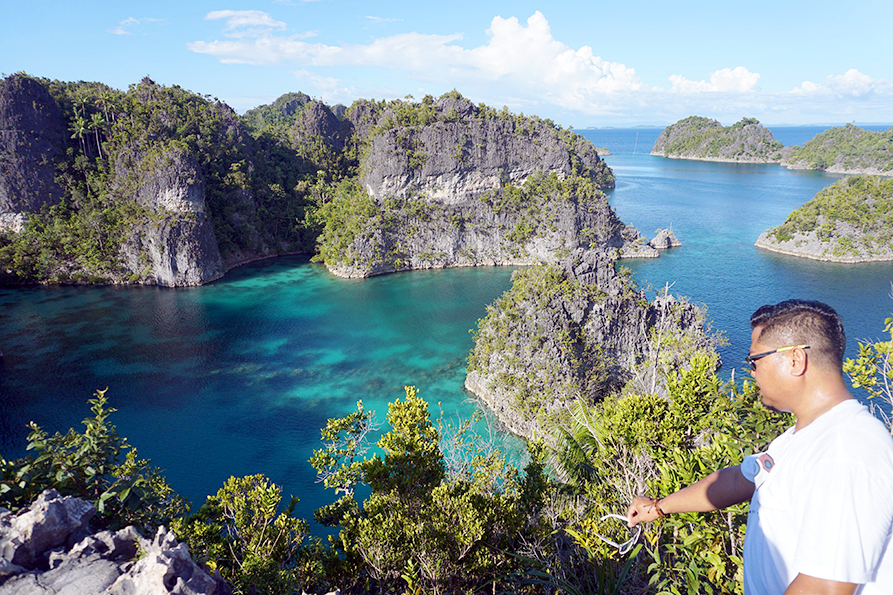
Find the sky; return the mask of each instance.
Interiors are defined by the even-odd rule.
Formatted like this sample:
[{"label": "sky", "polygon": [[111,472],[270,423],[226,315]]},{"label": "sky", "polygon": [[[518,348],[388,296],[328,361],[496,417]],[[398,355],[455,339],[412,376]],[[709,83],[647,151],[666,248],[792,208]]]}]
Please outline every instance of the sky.
[{"label": "sky", "polygon": [[691,115],[711,117],[727,125],[752,116],[766,125],[893,123],[893,48],[890,44],[893,3],[888,0],[838,2],[769,0],[742,2],[692,1],[575,2],[493,1],[414,2],[386,0],[192,0],[114,1],[5,0],[0,23],[0,74],[23,73],[67,81],[97,81],[124,90],[144,77],[218,98],[240,113],[297,90],[330,104],[350,105],[354,100],[437,96],[454,89],[473,101],[554,120],[563,127],[664,126]]}]

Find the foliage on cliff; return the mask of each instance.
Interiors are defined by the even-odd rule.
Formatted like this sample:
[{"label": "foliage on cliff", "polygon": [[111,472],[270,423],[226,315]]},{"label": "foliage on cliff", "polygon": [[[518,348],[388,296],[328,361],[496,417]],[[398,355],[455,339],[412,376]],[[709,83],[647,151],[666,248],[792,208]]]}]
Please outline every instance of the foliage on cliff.
[{"label": "foliage on cliff", "polygon": [[[313,252],[319,232],[326,227],[320,258],[331,265],[373,266],[359,274],[423,267],[539,259],[543,254],[526,254],[532,239],[549,251],[570,249],[576,231],[540,224],[530,207],[492,212],[478,201],[517,199],[520,186],[529,196],[534,186],[525,182],[532,175],[556,174],[566,187],[570,182],[581,194],[562,204],[572,220],[575,201],[590,204],[592,191],[613,187],[613,175],[588,141],[550,121],[473,104],[454,91],[434,100],[357,101],[350,109],[332,109],[300,93],[287,94],[240,117],[217,99],[157,84],[147,78],[122,93],[99,83],[50,81],[19,74],[0,81],[0,115],[11,132],[1,149],[4,166],[0,180],[0,268],[19,281],[197,284],[219,277],[228,266],[257,257],[285,252]],[[368,220],[363,209],[333,209],[356,217],[335,217],[326,197],[354,195],[359,187],[370,191],[380,215]],[[377,239],[360,247],[341,241],[349,237]],[[529,207],[552,199],[548,185]],[[440,245],[457,244],[458,255]],[[348,192],[338,185],[343,181],[354,188]],[[499,235],[492,251],[489,237]]]},{"label": "foliage on cliff", "polygon": [[[97,83],[63,83],[19,74],[0,83],[7,86],[22,76],[44,87],[61,110],[68,133],[54,175],[63,192],[63,205],[57,209],[48,203],[38,212],[32,212],[23,233],[0,232],[0,264],[22,280],[122,282],[142,280],[145,273],[128,260],[146,259],[145,253],[128,259],[127,253],[141,248],[128,247],[136,230],[193,221],[200,224],[207,216],[223,258],[230,261],[257,254],[284,251],[312,251],[317,232],[304,225],[308,189],[315,183],[319,167],[333,169],[329,153],[309,144],[299,154],[278,136],[274,121],[252,134],[230,107],[210,97],[198,95],[175,86],[163,87],[146,78],[123,93]],[[164,204],[166,188],[172,185],[202,195],[191,211]],[[262,111],[251,120],[257,125],[272,117]]]},{"label": "foliage on cliff", "polygon": [[883,131],[867,131],[850,123],[842,127],[830,128],[799,147],[793,147],[786,154],[782,164],[792,168],[811,169],[841,173],[857,173],[893,175],[893,128]]},{"label": "foliage on cliff", "polygon": [[410,98],[386,102],[359,100],[344,115],[354,128],[359,157],[358,179],[350,184],[321,189],[313,220],[323,227],[318,258],[341,276],[365,276],[398,270],[491,263],[526,263],[552,259],[579,246],[581,228],[589,228],[585,243],[621,247],[623,226],[612,213],[602,190],[614,186],[613,175],[589,142],[549,121],[473,104],[454,91],[436,99],[428,95],[417,103]]},{"label": "foliage on cliff", "polygon": [[783,224],[770,230],[764,234],[768,248],[774,245],[784,246],[784,250],[816,258],[839,259],[854,262],[862,260],[893,260],[893,179],[876,176],[855,176],[842,179],[817,193],[815,197],[791,213]]},{"label": "foliage on cliff", "polygon": [[666,395],[665,379],[687,366],[692,357],[701,354],[717,362],[713,343],[719,339],[710,335],[703,312],[682,300],[663,294],[650,304],[625,273],[615,274],[611,258],[605,255],[600,259],[575,255],[556,265],[542,265],[515,272],[511,289],[487,309],[487,316],[478,322],[474,349],[469,358],[467,387],[480,396],[512,430],[528,438],[547,437],[550,428],[570,426],[567,406],[576,401],[593,404],[623,389]]},{"label": "foliage on cliff", "polygon": [[726,161],[753,162],[761,163],[781,161],[783,145],[774,139],[773,135],[754,118],[744,118],[732,126],[724,127],[716,120],[692,115],[666,128],[658,138],[652,150],[652,154],[668,157]]}]

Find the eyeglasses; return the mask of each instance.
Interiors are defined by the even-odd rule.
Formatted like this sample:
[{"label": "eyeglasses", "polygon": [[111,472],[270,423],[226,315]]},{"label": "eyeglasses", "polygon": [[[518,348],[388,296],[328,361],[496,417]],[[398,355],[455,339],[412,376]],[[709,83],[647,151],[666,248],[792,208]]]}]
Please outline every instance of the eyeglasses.
[{"label": "eyeglasses", "polygon": [[757,354],[747,356],[743,362],[749,364],[751,371],[756,371],[756,361],[762,358],[775,353],[787,351],[794,349],[807,349],[811,346],[803,344],[803,345],[788,346]]}]

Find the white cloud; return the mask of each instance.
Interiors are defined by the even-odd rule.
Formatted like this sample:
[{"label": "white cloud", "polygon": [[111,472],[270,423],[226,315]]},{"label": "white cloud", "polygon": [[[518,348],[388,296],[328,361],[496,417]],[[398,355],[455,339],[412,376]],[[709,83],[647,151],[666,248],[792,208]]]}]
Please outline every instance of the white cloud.
[{"label": "white cloud", "polygon": [[[554,38],[547,20],[540,11],[535,13],[523,24],[516,18],[494,17],[488,30],[488,44],[466,49],[457,43],[464,37],[460,34],[438,35],[411,32],[377,38],[367,44],[333,45],[306,42],[298,36],[285,37],[272,30],[257,33],[261,23],[277,23],[279,31],[286,29],[284,24],[259,11],[243,11],[250,14],[249,24],[233,22],[235,11],[218,11],[205,18],[227,18],[224,34],[233,40],[197,41],[187,45],[191,51],[213,55],[223,62],[261,65],[295,61],[305,68],[355,66],[374,67],[401,72],[411,78],[424,81],[450,80],[450,87],[498,87],[501,95],[524,97],[533,94],[543,97],[567,109],[593,109],[595,105],[604,103],[603,96],[648,90],[633,70],[620,63],[603,60],[588,45],[575,50]],[[250,36],[240,34],[240,27],[248,27],[254,34]]]},{"label": "white cloud", "polygon": [[798,87],[792,90],[793,94],[822,95],[832,95],[857,99],[866,98],[875,94],[889,95],[893,90],[893,85],[888,81],[877,79],[873,79],[855,69],[850,69],[842,75],[833,75],[826,78],[823,84],[816,84],[810,81],[805,81]]},{"label": "white cloud", "polygon": [[286,23],[272,19],[268,13],[255,10],[245,10],[241,11],[229,10],[209,11],[204,20],[226,20],[226,25],[223,31],[224,36],[240,39],[245,38],[256,38],[265,36],[277,31],[285,31],[287,27]]},{"label": "white cloud", "polygon": [[733,69],[727,68],[715,71],[710,77],[710,82],[690,80],[680,75],[672,75],[668,78],[672,83],[672,92],[687,94],[710,93],[746,93],[753,92],[760,79],[760,74],[751,72],[743,66],[739,66]]},{"label": "white cloud", "polygon": [[[215,56],[220,62],[256,65],[294,65],[293,75],[300,81],[303,90],[326,100],[348,103],[357,97],[401,97],[424,86],[434,93],[455,88],[474,100],[555,118],[596,121],[648,123],[672,122],[695,113],[730,123],[747,116],[786,122],[826,121],[838,114],[845,114],[848,121],[858,102],[859,119],[881,121],[893,119],[893,85],[887,81],[872,79],[854,69],[818,84],[808,81],[787,94],[760,90],[761,75],[742,66],[717,70],[706,80],[690,80],[681,75],[670,76],[671,89],[656,88],[644,83],[631,66],[602,58],[592,46],[571,47],[554,37],[546,17],[538,11],[525,21],[494,16],[487,31],[487,42],[466,48],[461,32],[440,35],[410,32],[372,38],[368,43],[325,43],[312,40],[316,32],[289,33],[287,24],[261,11],[214,11],[205,18],[224,22],[220,39],[188,43],[189,51]],[[388,20],[368,15],[367,20],[380,24]]]},{"label": "white cloud", "polygon": [[163,19],[151,18],[141,18],[129,17],[123,20],[113,29],[106,30],[110,33],[117,35],[132,35],[132,29],[142,23],[156,23],[163,22]]}]

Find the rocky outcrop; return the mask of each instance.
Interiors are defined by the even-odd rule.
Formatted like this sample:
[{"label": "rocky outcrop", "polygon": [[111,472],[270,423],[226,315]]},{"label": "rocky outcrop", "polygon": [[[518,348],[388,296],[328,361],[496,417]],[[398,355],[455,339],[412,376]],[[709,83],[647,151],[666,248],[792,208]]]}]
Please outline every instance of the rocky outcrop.
[{"label": "rocky outcrop", "polygon": [[658,250],[665,250],[676,247],[682,246],[682,244],[677,238],[671,228],[657,230],[657,234],[648,244],[652,247]]},{"label": "rocky outcrop", "polygon": [[289,136],[292,147],[299,149],[318,143],[322,144],[334,155],[344,150],[347,139],[351,132],[350,126],[343,121],[327,106],[323,102],[313,101],[306,105],[295,122],[289,130]]},{"label": "rocky outcrop", "polygon": [[830,262],[855,263],[893,260],[893,178],[870,176],[855,176],[842,179],[818,192],[815,197],[790,214],[784,223],[761,234],[755,243],[757,247],[779,253]]},{"label": "rocky outcrop", "polygon": [[401,270],[442,267],[552,262],[578,249],[609,248],[626,257],[657,256],[636,231],[617,219],[602,190],[613,186],[613,175],[589,142],[546,121],[482,109],[455,93],[419,104],[396,104],[386,107],[369,103],[357,103],[346,116],[366,145],[361,166],[360,189],[348,196],[336,197],[331,209],[332,216],[321,238],[326,265],[338,276],[361,277]]},{"label": "rocky outcrop", "polygon": [[778,163],[781,159],[783,145],[774,139],[773,134],[753,118],[746,118],[729,127],[723,127],[718,121],[704,117],[692,116],[667,127],[656,140],[650,155],[674,158],[724,162],[751,163]]},{"label": "rocky outcrop", "polygon": [[[762,233],[755,243],[756,247],[776,253],[822,261],[849,264],[868,262],[878,262],[893,261],[893,244],[880,245],[874,244],[863,251],[854,246],[851,239],[857,235],[853,227],[843,224],[836,227],[837,241],[820,237],[820,232],[815,230],[798,233],[789,239],[781,241],[774,236],[771,230]],[[845,246],[840,242],[840,238],[848,238]]]},{"label": "rocky outcrop", "polygon": [[221,277],[226,270],[206,207],[204,183],[197,159],[185,150],[171,147],[164,152],[143,154],[136,150],[121,151],[116,162],[116,191],[123,193],[130,193],[134,201],[149,212],[150,216],[140,218],[140,223],[131,229],[128,240],[121,250],[125,275],[139,278],[143,283],[170,286],[200,285]]},{"label": "rocky outcrop", "polygon": [[96,511],[91,504],[72,497],[62,497],[54,490],[46,490],[28,507],[16,515],[0,508],[0,595],[227,595],[230,591],[222,580],[212,577],[192,561],[185,544],[178,544],[174,536],[161,527],[153,539],[144,539],[131,527],[116,531],[91,532],[89,523]]},{"label": "rocky outcrop", "polygon": [[468,100],[443,96],[432,108],[443,117],[423,126],[387,125],[389,114],[381,116],[385,129],[371,137],[367,156],[363,163],[363,184],[374,198],[404,198],[413,194],[423,194],[429,201],[444,204],[456,204],[475,199],[506,184],[519,185],[536,172],[557,174],[562,179],[572,175],[577,166],[595,180],[602,190],[613,186],[613,177],[591,144],[570,132],[563,137],[555,128],[539,121],[517,122],[512,118],[478,117],[478,108]]},{"label": "rocky outcrop", "polygon": [[693,352],[713,352],[713,345],[704,328],[704,317],[700,309],[666,294],[648,304],[643,292],[635,290],[628,279],[614,271],[614,258],[606,252],[588,251],[569,257],[557,265],[545,265],[515,272],[512,289],[491,306],[476,335],[465,384],[466,388],[480,398],[510,430],[524,437],[552,440],[555,428],[564,422],[568,406],[577,399],[592,404],[629,383],[642,392],[662,392],[665,376],[687,364]]},{"label": "rocky outcrop", "polygon": [[0,230],[7,228],[17,229],[25,213],[37,212],[45,204],[55,204],[62,198],[62,190],[55,181],[56,165],[64,154],[68,138],[66,122],[58,105],[44,86],[36,80],[25,75],[13,75],[0,80]]},{"label": "rocky outcrop", "polygon": [[786,147],[781,164],[789,169],[807,169],[839,174],[857,174],[893,176],[893,128],[886,131],[869,131],[851,124],[841,127],[831,128],[813,138],[802,146]]}]

